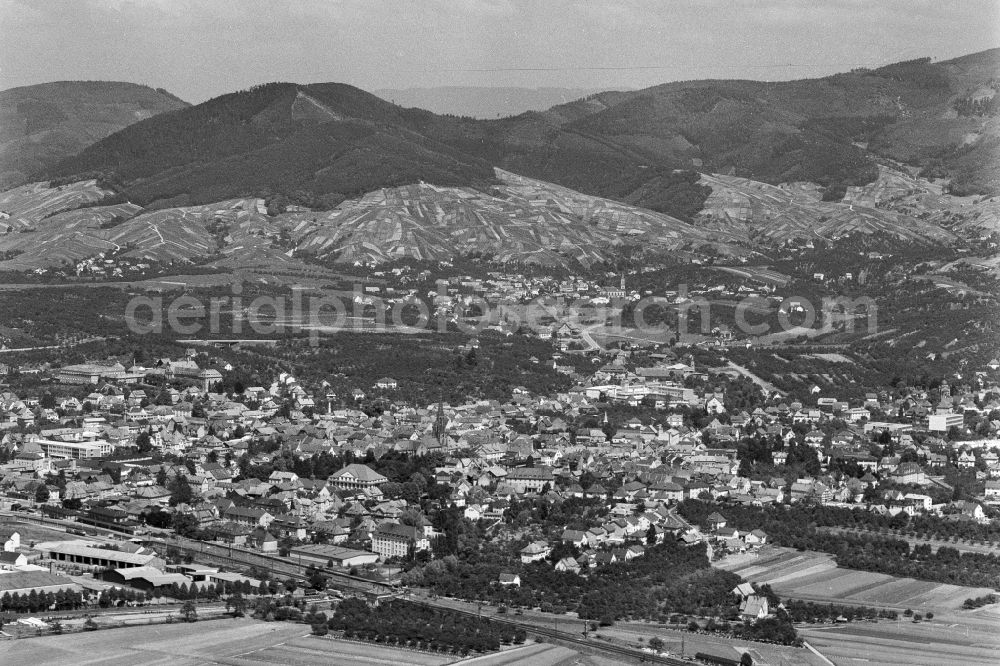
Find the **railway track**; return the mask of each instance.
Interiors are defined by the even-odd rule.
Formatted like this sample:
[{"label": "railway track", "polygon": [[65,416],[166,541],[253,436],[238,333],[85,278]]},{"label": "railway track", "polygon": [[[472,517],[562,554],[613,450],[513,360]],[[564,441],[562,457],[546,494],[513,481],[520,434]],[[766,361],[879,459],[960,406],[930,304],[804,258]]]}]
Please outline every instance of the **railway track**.
[{"label": "railway track", "polygon": [[[144,540],[155,545],[161,545],[165,548],[173,548],[201,559],[213,559],[235,568],[257,567],[266,569],[271,572],[301,580],[307,580],[306,571],[310,565],[301,565],[282,557],[258,553],[238,548],[176,538],[153,538]],[[390,592],[396,590],[393,586],[328,568],[317,568],[336,585],[363,592]]]},{"label": "railway track", "polygon": [[691,666],[689,661],[662,655],[652,654],[600,641],[581,638],[568,633],[536,626],[530,629],[525,626],[525,630],[550,638],[617,655],[626,656],[645,662],[662,664]]},{"label": "railway track", "polygon": [[[653,654],[630,648],[594,639],[583,638],[573,633],[547,628],[529,622],[521,621],[510,618],[502,618],[490,616],[491,621],[505,624],[541,636],[587,648],[621,656],[625,656],[645,662],[678,666],[690,666],[691,661],[673,657]],[[428,601],[408,600],[413,603],[436,609],[445,610],[472,617],[481,617],[479,613]]]},{"label": "railway track", "polygon": [[[175,539],[158,539],[154,541],[203,559],[207,557],[228,563],[233,567],[264,566],[274,573],[300,580],[305,580],[304,568],[280,557],[234,549],[231,556],[228,548],[200,542],[189,544],[182,543]],[[647,653],[638,650],[601,641],[583,638],[572,633],[547,628],[531,623],[508,618],[500,618],[493,616],[490,621],[502,623],[541,636],[620,656],[624,656],[650,663],[690,666],[690,662],[682,659]],[[333,582],[354,590],[383,592],[394,591],[391,586],[348,574],[324,569],[323,573],[331,577]],[[412,603],[473,617],[479,617],[478,613],[427,600],[407,599]]]},{"label": "railway track", "polygon": [[[236,547],[222,546],[206,542],[191,540],[163,533],[140,536],[106,527],[100,527],[72,521],[54,519],[14,512],[0,512],[0,516],[11,520],[70,530],[77,530],[88,535],[129,539],[136,539],[164,550],[169,547],[200,558],[212,558],[234,568],[258,567],[297,580],[307,580],[305,571],[308,567],[278,556],[255,552]],[[342,586],[360,591],[373,592],[394,592],[394,586],[331,569],[321,568],[322,573]]]}]

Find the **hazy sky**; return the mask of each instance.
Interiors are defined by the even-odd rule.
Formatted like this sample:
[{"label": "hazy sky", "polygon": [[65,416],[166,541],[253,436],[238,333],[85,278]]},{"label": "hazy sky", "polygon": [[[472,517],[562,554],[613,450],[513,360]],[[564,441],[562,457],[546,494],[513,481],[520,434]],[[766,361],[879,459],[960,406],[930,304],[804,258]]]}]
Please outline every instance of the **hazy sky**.
[{"label": "hazy sky", "polygon": [[265,81],[343,81],[366,89],[466,85],[489,86],[644,87],[667,81],[701,78],[746,78],[772,80],[809,77],[922,56],[944,59],[1000,45],[1000,0],[489,0],[293,0],[0,0],[0,89],[57,80],[122,80],[163,87],[192,103]]}]

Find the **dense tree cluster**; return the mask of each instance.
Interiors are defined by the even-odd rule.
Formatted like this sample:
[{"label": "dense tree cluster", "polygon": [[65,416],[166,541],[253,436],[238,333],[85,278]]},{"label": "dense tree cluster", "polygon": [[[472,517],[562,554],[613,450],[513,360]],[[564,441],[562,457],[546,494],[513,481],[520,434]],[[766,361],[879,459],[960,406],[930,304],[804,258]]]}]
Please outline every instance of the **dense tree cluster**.
[{"label": "dense tree cluster", "polygon": [[962,608],[969,610],[980,608],[987,605],[991,605],[1000,602],[1000,597],[993,593],[973,598],[967,598],[963,603]]},{"label": "dense tree cluster", "polygon": [[785,612],[779,609],[775,615],[758,620],[752,623],[743,623],[735,632],[736,636],[743,639],[774,643],[785,645],[801,645],[801,640],[798,636],[791,619]]},{"label": "dense tree cluster", "polygon": [[[498,549],[484,548],[469,560],[448,556],[412,570],[403,578],[407,583],[425,585],[436,594],[492,603],[512,607],[536,607],[559,614],[574,610],[582,618],[609,623],[625,618],[665,620],[674,612],[703,616],[735,617],[737,606],[730,590],[741,581],[737,575],[710,567],[704,546],[687,547],[672,541],[646,548],[644,555],[628,561],[600,566],[586,572],[585,576],[555,570],[550,562],[526,564]],[[517,573],[521,579],[520,587],[498,585],[500,573]],[[572,557],[572,548],[563,546],[564,554]]]},{"label": "dense tree cluster", "polygon": [[738,622],[735,612],[722,619],[711,617],[706,620],[699,620],[685,615],[672,615],[667,622],[673,625],[684,625],[688,631],[715,633],[742,639],[786,645],[801,645],[802,639],[798,637],[791,618],[783,609],[778,608],[774,615],[758,620]]},{"label": "dense tree cluster", "polygon": [[785,610],[794,622],[806,622],[811,623],[827,621],[837,621],[840,617],[847,621],[852,621],[865,619],[869,620],[886,619],[897,620],[897,612],[890,610],[881,610],[877,608],[835,604],[825,604],[791,599],[784,602]]},{"label": "dense tree cluster", "polygon": [[714,511],[721,511],[738,529],[753,529],[760,527],[771,534],[766,526],[777,526],[780,532],[780,523],[791,522],[823,528],[841,528],[890,533],[942,540],[963,539],[969,541],[994,542],[1000,541],[1000,526],[993,523],[983,524],[972,521],[951,521],[947,516],[898,514],[894,516],[880,514],[861,507],[853,508],[802,503],[791,505],[774,505],[763,507],[749,507],[696,500],[690,500],[682,505],[681,512],[692,521],[702,524],[705,518]]},{"label": "dense tree cluster", "polygon": [[995,94],[988,96],[982,96],[978,97],[968,96],[960,97],[954,101],[953,106],[956,112],[961,116],[994,116],[1000,113],[1000,95]]},{"label": "dense tree cluster", "polygon": [[711,188],[705,185],[699,185],[700,174],[694,171],[666,169],[662,166],[635,174],[616,183],[608,183],[605,188],[614,188],[604,194],[608,196],[616,196],[627,202],[660,212],[666,213],[683,220],[690,221],[703,207],[705,201],[711,192]]},{"label": "dense tree cluster", "polygon": [[[453,404],[474,396],[489,399],[508,399],[514,386],[522,386],[533,392],[550,394],[569,388],[571,381],[566,375],[555,372],[550,363],[532,363],[529,359],[548,360],[554,349],[549,342],[522,335],[506,336],[485,330],[478,337],[480,345],[474,354],[455,352],[467,340],[467,336],[457,333],[404,335],[380,334],[374,342],[370,335],[346,333],[322,340],[317,348],[303,346],[264,352],[296,364],[295,374],[302,379],[320,378],[329,380],[334,391],[348,399],[352,390],[359,387],[371,394],[369,406],[378,411],[379,399],[424,403],[441,398]],[[383,394],[371,388],[378,379],[386,376],[396,379],[399,387]]]},{"label": "dense tree cluster", "polygon": [[[0,599],[0,611],[18,613],[33,613],[51,610],[73,610],[83,607],[86,603],[83,593],[74,591],[62,590],[55,592],[46,592],[40,593],[32,589],[28,594],[12,593],[6,592]],[[120,590],[102,592],[99,603],[103,607],[107,607],[120,600],[140,603],[138,594],[130,589],[131,600],[126,593],[120,594]]]},{"label": "dense tree cluster", "polygon": [[252,609],[252,614],[255,618],[266,621],[281,621],[304,622],[312,625],[325,624],[326,620],[325,614],[318,612],[314,603],[307,610],[305,600],[301,598],[295,598],[291,595],[277,596],[261,596],[256,599]]},{"label": "dense tree cluster", "polygon": [[487,618],[475,618],[451,611],[426,606],[403,600],[394,600],[372,608],[359,599],[346,599],[339,604],[328,622],[329,630],[343,632],[344,638],[353,638],[395,645],[466,655],[473,652],[480,653],[499,649],[501,645],[520,644],[526,640],[525,631],[505,623],[495,622]]}]

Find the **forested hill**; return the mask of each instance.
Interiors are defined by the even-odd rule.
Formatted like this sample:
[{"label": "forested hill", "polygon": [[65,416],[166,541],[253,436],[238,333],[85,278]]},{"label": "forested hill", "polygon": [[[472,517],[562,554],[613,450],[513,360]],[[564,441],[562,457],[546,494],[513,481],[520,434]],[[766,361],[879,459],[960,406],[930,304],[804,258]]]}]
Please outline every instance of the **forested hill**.
[{"label": "forested hill", "polygon": [[30,174],[51,166],[91,144],[140,120],[168,111],[187,107],[187,103],[165,91],[131,83],[99,81],[71,81],[50,83],[14,88],[0,92],[0,190],[25,183]]},{"label": "forested hill", "polygon": [[466,184],[493,179],[489,163],[413,130],[425,119],[436,120],[429,111],[407,111],[351,86],[334,84],[304,86],[288,83],[273,83],[218,97],[193,107],[140,122],[91,146],[47,174],[55,177],[98,173],[132,201],[142,204],[168,200],[176,204],[205,203],[230,197],[282,193],[308,205],[331,207],[346,197],[382,187],[425,181],[448,185]]},{"label": "forested hill", "polygon": [[672,173],[676,169],[735,174],[767,182],[813,181],[825,187],[824,198],[839,199],[847,185],[872,183],[877,174],[876,157],[885,156],[919,165],[933,175],[952,177],[965,192],[993,192],[997,134],[995,73],[1000,49],[940,63],[923,59],[817,79],[777,83],[742,81],[698,81],[667,84],[639,91],[602,93],[551,109],[498,120],[477,120],[402,108],[348,85],[275,83],[219,97],[197,106],[146,120],[94,144],[76,156],[36,175],[41,179],[99,175],[134,202],[198,203],[238,196],[283,193],[301,204],[326,207],[342,198],[382,187],[422,181],[440,185],[467,185],[490,181],[492,165],[592,194],[620,199],[688,219],[699,210],[709,192],[690,175]]}]

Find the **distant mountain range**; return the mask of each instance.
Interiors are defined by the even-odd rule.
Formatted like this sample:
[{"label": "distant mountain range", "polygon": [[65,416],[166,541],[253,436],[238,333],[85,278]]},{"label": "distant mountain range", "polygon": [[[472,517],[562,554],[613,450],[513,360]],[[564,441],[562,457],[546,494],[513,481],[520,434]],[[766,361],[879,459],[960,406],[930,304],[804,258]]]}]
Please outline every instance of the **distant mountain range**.
[{"label": "distant mountain range", "polygon": [[184,108],[189,105],[165,91],[131,83],[90,81],[86,82],[58,82],[10,89],[0,92],[0,190],[27,182],[29,175],[49,167],[81,150],[87,146],[136,122],[167,111]]},{"label": "distant mountain range", "polygon": [[349,85],[274,83],[218,97],[201,104],[138,122],[87,147],[80,153],[33,175],[36,180],[94,177],[142,206],[201,204],[233,197],[262,196],[322,208],[375,189],[423,181],[443,186],[480,186],[494,181],[493,167],[690,219],[701,209],[709,193],[696,172],[734,175],[773,184],[806,181],[822,185],[824,199],[838,200],[849,186],[870,183],[877,177],[877,159],[889,158],[921,166],[929,176],[950,177],[958,193],[999,193],[997,77],[1000,48],[940,63],[922,59],[817,79],[775,83],[744,81],[699,81],[671,83],[643,90],[601,93],[551,108],[498,120],[474,120],[400,107]]},{"label": "distant mountain range", "polygon": [[644,90],[600,93],[541,111],[495,120],[477,120],[398,106],[347,84],[270,83],[189,106],[164,92],[127,84],[62,84],[0,93],[19,120],[21,145],[6,144],[24,165],[32,140],[90,131],[165,110],[129,125],[54,163],[54,147],[28,184],[0,194],[0,271],[67,265],[100,252],[231,267],[299,262],[383,262],[402,258],[435,259],[478,253],[507,261],[586,265],[610,259],[619,247],[746,258],[791,241],[834,240],[856,233],[879,234],[919,243],[957,245],[1000,229],[1000,199],[957,195],[998,194],[999,49],[940,63],[918,60],[818,79],[792,82],[704,81],[667,84]]},{"label": "distant mountain range", "polygon": [[530,111],[540,111],[603,91],[602,89],[546,87],[538,88],[506,87],[444,86],[442,87],[395,89],[379,89],[370,91],[375,95],[400,106],[422,108],[438,114],[448,114],[483,119],[493,119],[517,115]]}]

